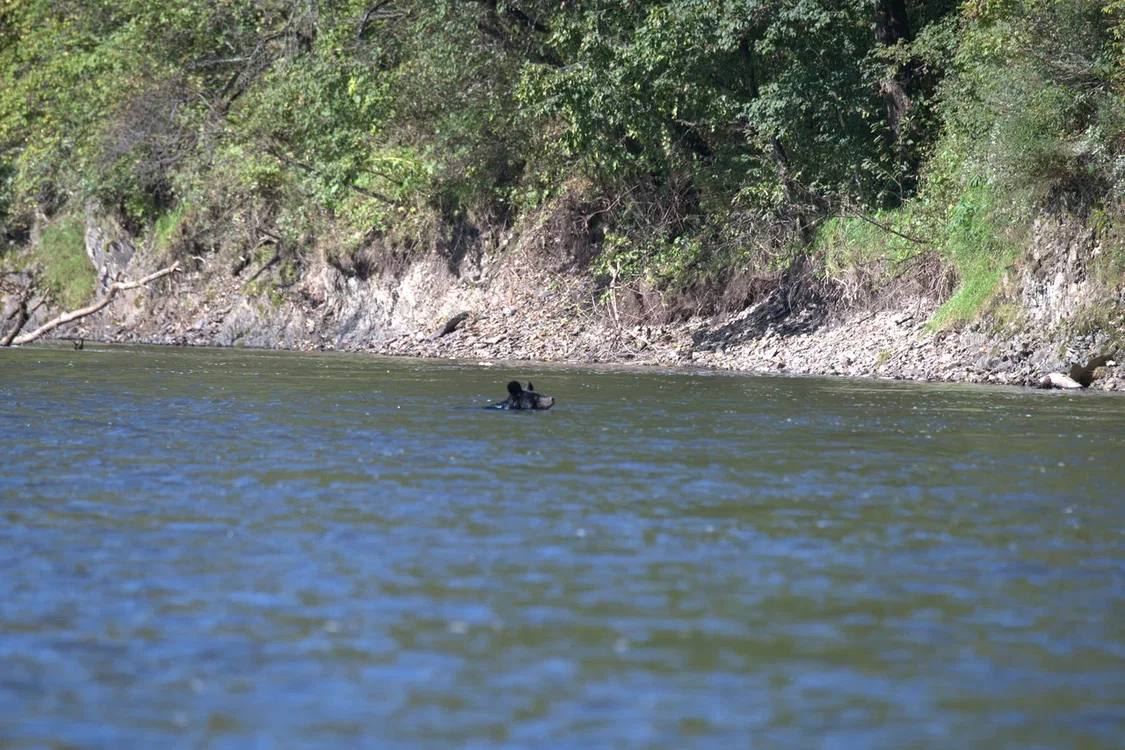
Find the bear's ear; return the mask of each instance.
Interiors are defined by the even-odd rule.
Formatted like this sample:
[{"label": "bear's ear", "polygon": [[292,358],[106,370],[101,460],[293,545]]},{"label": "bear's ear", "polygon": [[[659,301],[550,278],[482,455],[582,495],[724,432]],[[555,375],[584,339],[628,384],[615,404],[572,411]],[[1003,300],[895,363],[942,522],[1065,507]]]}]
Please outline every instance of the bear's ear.
[{"label": "bear's ear", "polygon": [[534,391],[534,387],[530,380],[528,383],[528,391]]}]

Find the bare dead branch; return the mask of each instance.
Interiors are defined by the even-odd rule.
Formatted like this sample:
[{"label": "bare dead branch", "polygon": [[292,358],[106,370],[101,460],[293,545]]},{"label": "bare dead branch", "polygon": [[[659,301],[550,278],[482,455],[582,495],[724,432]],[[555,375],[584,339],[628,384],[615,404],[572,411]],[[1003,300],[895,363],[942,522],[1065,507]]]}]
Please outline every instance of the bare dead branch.
[{"label": "bare dead branch", "polygon": [[392,0],[379,0],[368,8],[364,14],[356,29],[356,41],[361,40],[366,32],[368,26],[372,20],[382,19],[375,15],[392,2]]},{"label": "bare dead branch", "polygon": [[264,272],[278,263],[281,259],[281,246],[278,244],[277,249],[271,258],[247,279],[248,284],[254,281]]},{"label": "bare dead branch", "polygon": [[20,298],[19,305],[14,315],[15,319],[15,323],[13,327],[4,337],[0,342],[0,347],[8,347],[23,328],[30,316],[27,306],[28,300],[26,294]]},{"label": "bare dead branch", "polygon": [[62,325],[98,312],[110,304],[118,292],[141,287],[151,282],[180,270],[178,262],[170,266],[136,281],[126,282],[119,281],[111,284],[107,291],[106,296],[97,302],[85,307],[60,315],[29,333],[16,337],[12,341],[3,343],[5,346],[13,344],[18,345],[29,343],[37,339]]},{"label": "bare dead branch", "polygon": [[[323,177],[322,173],[314,167],[289,155],[280,149],[272,145],[267,145],[265,150],[284,164],[297,168],[311,175]],[[342,185],[359,194],[392,206],[400,207],[402,203],[383,193],[365,188],[348,181],[342,181]]]},{"label": "bare dead branch", "polygon": [[880,222],[861,212],[854,209],[850,212],[854,216],[884,231],[921,246],[929,246],[929,243],[924,240],[914,237],[898,231],[885,224]]}]

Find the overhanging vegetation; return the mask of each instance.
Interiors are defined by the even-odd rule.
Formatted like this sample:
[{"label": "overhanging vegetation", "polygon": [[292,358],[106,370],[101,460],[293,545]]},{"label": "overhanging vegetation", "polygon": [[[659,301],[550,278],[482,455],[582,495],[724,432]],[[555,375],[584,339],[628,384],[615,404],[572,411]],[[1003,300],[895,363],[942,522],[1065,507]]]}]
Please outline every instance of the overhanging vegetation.
[{"label": "overhanging vegetation", "polygon": [[[796,264],[830,283],[841,265],[880,262],[890,278],[912,256],[929,253],[951,274],[953,295],[938,315],[941,325],[971,318],[988,302],[1036,212],[1048,209],[1095,217],[1105,231],[1120,237],[1125,189],[1125,3],[1120,0],[842,0],[806,2],[683,0],[565,3],[549,0],[229,0],[225,2],[8,0],[0,4],[0,224],[9,245],[27,237],[33,225],[96,205],[166,255],[182,234],[239,237],[264,227],[298,255],[320,242],[342,256],[376,236],[420,236],[437,221],[511,224],[578,184],[596,210],[589,230],[600,251],[593,268],[675,291],[735,270],[779,274]],[[89,293],[62,223],[44,233],[38,259],[57,296],[72,306]]]}]

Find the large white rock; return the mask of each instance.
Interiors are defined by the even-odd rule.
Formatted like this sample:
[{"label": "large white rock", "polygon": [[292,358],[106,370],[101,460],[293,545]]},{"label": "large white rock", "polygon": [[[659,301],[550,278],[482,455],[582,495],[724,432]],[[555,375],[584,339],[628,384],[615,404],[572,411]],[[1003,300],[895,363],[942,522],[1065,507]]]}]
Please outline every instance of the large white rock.
[{"label": "large white rock", "polygon": [[1038,385],[1042,388],[1079,389],[1083,388],[1082,385],[1070,377],[1061,373],[1050,373],[1043,378]]}]

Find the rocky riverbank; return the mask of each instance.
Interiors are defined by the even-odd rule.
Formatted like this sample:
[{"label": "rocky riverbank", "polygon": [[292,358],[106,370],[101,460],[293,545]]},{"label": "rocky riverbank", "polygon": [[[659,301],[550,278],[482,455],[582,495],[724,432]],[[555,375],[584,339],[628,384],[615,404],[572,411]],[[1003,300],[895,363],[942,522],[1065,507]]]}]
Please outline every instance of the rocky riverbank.
[{"label": "rocky riverbank", "polygon": [[[1057,344],[1026,335],[1009,339],[989,332],[980,325],[933,335],[928,326],[925,306],[908,310],[887,310],[846,317],[799,333],[769,329],[747,339],[738,326],[747,313],[718,321],[691,321],[681,324],[620,328],[575,326],[562,344],[557,336],[539,331],[512,334],[506,321],[473,317],[447,336],[407,334],[370,348],[376,354],[486,360],[524,359],[550,361],[625,363],[644,365],[708,367],[756,373],[860,377],[937,382],[986,383],[1037,387],[1048,372],[1068,372],[1073,364],[1088,362],[1100,348],[1095,337],[1077,338],[1060,352]],[[1112,366],[1101,368],[1090,387],[1099,390],[1125,390],[1122,370]]]},{"label": "rocky riverbank", "polygon": [[[1008,295],[1019,312],[1018,323],[1003,326],[988,318],[959,327],[936,331],[930,323],[939,301],[921,295],[881,301],[882,307],[833,305],[817,297],[791,308],[777,287],[737,309],[713,315],[669,316],[636,288],[620,287],[595,278],[560,244],[530,233],[526,238],[500,237],[489,251],[467,254],[455,262],[435,251],[375,273],[360,273],[361,262],[345,265],[322,254],[306,263],[296,275],[268,264],[241,272],[220,255],[194,258],[175,278],[158,281],[150,289],[123,292],[103,311],[59,329],[58,337],[124,342],[357,351],[396,356],[708,367],[759,373],[779,373],[1036,386],[1050,373],[1067,373],[1103,354],[1112,364],[1092,370],[1092,389],[1125,391],[1125,373],[1115,364],[1125,320],[1078,334],[1068,321],[1086,308],[1083,298],[1091,293],[1082,259],[1084,248],[1071,241],[1054,253],[1043,252],[1034,268],[1011,276]],[[138,278],[154,270],[155,262],[93,226],[87,233],[87,248],[103,286],[114,277]],[[1107,303],[1115,310],[1125,310],[1125,289]],[[42,308],[28,327],[44,320],[50,310]]]},{"label": "rocky riverbank", "polygon": [[[931,332],[926,321],[932,305],[920,304],[911,310],[886,310],[847,317],[796,333],[771,328],[747,338],[738,326],[747,313],[718,320],[695,320],[672,324],[617,327],[608,324],[555,321],[550,324],[528,325],[511,309],[497,315],[459,314],[430,330],[418,329],[363,345],[350,343],[336,344],[313,329],[308,337],[277,343],[262,341],[260,332],[251,345],[300,350],[364,351],[381,355],[500,361],[511,360],[582,363],[626,363],[635,365],[707,367],[754,373],[859,377],[936,382],[985,383],[1037,387],[1048,372],[1068,372],[1071,366],[1089,361],[1101,347],[1096,336],[1076,338],[1066,345],[1029,335],[1009,337],[991,333],[978,323],[959,331]],[[205,319],[186,326],[167,325],[161,333],[119,329],[110,333],[82,325],[65,335],[121,342],[185,345],[240,345],[222,335],[224,323],[212,328]],[[1099,368],[1091,390],[1125,391],[1125,373],[1115,365]],[[453,331],[441,334],[449,322],[455,321]]]}]

